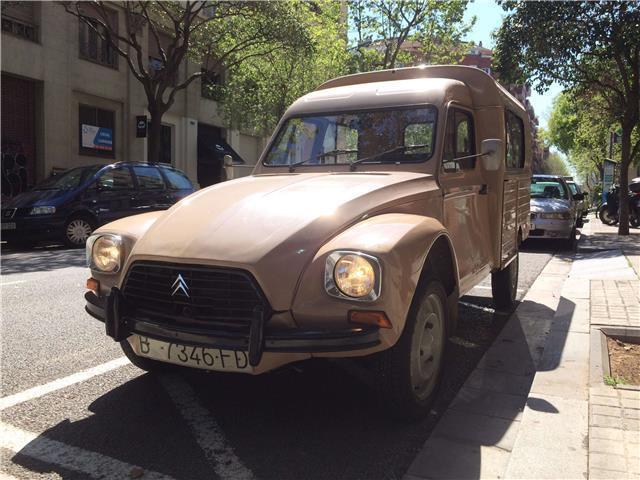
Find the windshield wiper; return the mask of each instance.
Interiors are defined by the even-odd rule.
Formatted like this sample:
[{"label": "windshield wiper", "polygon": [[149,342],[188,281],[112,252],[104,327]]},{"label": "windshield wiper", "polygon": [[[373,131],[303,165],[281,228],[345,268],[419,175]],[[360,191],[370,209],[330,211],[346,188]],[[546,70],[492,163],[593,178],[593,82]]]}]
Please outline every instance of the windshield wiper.
[{"label": "windshield wiper", "polygon": [[429,144],[420,144],[416,145],[403,145],[397,146],[393,148],[370,156],[361,158],[350,163],[350,170],[354,171],[356,165],[368,162],[374,161],[389,154],[394,153],[401,151],[403,152],[409,150],[422,148],[429,147]]},{"label": "windshield wiper", "polygon": [[310,161],[319,159],[323,158],[327,156],[343,154],[352,153],[356,153],[359,151],[355,149],[334,149],[336,150],[329,151],[309,158],[289,165],[289,172],[293,172],[296,167],[304,164]]}]

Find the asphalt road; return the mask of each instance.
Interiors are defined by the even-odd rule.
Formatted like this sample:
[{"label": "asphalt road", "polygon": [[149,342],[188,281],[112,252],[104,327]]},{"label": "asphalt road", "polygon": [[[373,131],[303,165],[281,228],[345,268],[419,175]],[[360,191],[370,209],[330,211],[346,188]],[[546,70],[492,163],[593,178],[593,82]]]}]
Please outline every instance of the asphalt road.
[{"label": "asphalt road", "polygon": [[[430,416],[418,423],[404,424],[388,419],[370,387],[373,379],[353,361],[309,361],[256,377],[190,371],[176,368],[157,376],[145,373],[124,362],[118,345],[104,336],[104,326],[84,313],[84,284],[88,275],[82,250],[51,249],[2,253],[2,289],[0,434],[1,472],[19,478],[124,478],[145,472],[141,478],[201,479],[206,478],[311,479],[400,479],[439,418],[508,318],[492,311],[489,278],[461,300],[459,329],[448,344],[442,386]],[[522,298],[559,245],[530,243],[521,254],[518,298]]]}]

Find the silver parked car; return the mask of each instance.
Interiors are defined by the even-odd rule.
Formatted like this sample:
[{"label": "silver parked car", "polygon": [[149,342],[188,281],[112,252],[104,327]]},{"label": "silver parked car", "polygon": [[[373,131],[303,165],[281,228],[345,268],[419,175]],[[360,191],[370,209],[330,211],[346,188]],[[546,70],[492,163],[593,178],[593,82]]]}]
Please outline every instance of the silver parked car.
[{"label": "silver parked car", "polygon": [[578,213],[577,202],[584,200],[584,195],[580,193],[572,194],[570,189],[563,177],[554,175],[533,175],[530,188],[531,202],[530,206],[531,212],[531,229],[528,237],[535,238],[566,239],[572,247],[575,241],[577,226],[581,217]]}]

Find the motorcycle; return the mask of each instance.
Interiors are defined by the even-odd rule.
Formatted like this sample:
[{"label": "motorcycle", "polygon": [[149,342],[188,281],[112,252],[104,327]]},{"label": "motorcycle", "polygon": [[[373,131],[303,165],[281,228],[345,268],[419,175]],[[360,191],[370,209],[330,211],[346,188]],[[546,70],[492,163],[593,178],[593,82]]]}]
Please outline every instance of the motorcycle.
[{"label": "motorcycle", "polygon": [[[616,225],[619,221],[619,194],[620,188],[617,184],[610,188],[607,197],[607,201],[602,203],[598,210],[598,216],[603,223],[611,226]],[[629,201],[629,222],[632,227],[636,228],[640,226],[640,182],[635,182],[635,179],[629,186],[628,203]]]}]

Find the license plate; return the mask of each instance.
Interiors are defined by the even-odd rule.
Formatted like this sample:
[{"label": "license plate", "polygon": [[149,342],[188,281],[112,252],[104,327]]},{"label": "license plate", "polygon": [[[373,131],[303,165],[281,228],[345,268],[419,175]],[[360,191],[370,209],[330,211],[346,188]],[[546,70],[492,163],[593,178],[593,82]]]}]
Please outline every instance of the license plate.
[{"label": "license plate", "polygon": [[1,223],[1,230],[15,230],[16,228],[16,223],[14,222],[10,222],[8,223]]},{"label": "license plate", "polygon": [[142,356],[170,363],[203,369],[221,371],[251,372],[252,368],[249,365],[247,352],[185,345],[161,341],[142,336],[138,336],[138,353]]}]

